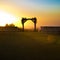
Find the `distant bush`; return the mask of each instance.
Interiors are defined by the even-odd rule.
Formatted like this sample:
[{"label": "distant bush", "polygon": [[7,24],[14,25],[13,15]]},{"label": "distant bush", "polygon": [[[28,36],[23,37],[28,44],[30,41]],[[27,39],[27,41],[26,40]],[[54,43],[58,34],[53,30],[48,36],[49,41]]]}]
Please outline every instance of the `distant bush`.
[{"label": "distant bush", "polygon": [[15,27],[15,25],[13,24],[6,24],[5,27]]}]

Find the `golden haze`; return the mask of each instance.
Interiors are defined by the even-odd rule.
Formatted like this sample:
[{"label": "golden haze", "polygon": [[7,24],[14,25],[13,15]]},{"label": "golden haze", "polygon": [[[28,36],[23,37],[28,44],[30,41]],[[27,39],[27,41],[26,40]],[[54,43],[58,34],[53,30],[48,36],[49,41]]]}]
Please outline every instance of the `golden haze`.
[{"label": "golden haze", "polygon": [[[59,19],[60,21],[59,15],[60,13],[57,11],[31,11],[29,12],[28,10],[24,10],[24,8],[20,7],[22,8],[18,8],[16,5],[8,4],[2,4],[1,2],[0,7],[0,13],[1,11],[1,10],[6,12],[6,14],[9,13],[8,16],[10,13],[10,15],[15,17],[15,20],[10,23],[14,23],[16,25],[14,26],[22,27],[21,21],[22,17],[28,17],[26,18],[32,17],[30,18],[35,17],[37,17],[37,28],[41,27],[39,26],[50,25],[57,25],[57,22],[59,26],[59,21],[60,23]],[[31,21],[27,21],[25,24],[25,28],[33,28],[33,22]],[[10,17],[9,21],[11,19]],[[7,22],[7,20],[4,21]],[[1,22],[1,17],[0,20]],[[58,22],[57,21],[58,19]],[[2,21],[2,23],[3,23],[3,22]]]}]

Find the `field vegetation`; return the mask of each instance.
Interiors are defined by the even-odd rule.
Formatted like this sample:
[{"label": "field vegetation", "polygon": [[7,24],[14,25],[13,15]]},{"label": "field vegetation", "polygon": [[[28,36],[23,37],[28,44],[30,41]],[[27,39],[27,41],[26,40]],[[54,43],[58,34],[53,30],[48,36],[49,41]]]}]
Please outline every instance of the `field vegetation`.
[{"label": "field vegetation", "polygon": [[3,59],[6,60],[4,59],[13,60],[53,60],[58,59],[56,60],[60,59],[60,35],[56,34],[49,34],[37,32],[0,32],[0,56],[1,60]]}]

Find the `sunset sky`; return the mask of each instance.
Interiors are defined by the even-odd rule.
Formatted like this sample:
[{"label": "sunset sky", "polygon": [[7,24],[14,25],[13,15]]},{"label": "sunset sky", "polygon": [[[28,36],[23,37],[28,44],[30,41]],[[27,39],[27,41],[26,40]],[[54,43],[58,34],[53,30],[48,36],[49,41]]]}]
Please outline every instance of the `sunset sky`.
[{"label": "sunset sky", "polygon": [[[37,28],[39,28],[41,26],[60,26],[60,0],[0,0],[0,13],[1,11],[6,13],[7,15],[7,13],[10,14],[9,17],[10,15],[15,17],[15,21],[10,22],[13,23],[17,26],[20,27],[22,27],[21,22],[21,18],[24,17],[30,18],[35,17],[37,18]],[[33,28],[33,25],[34,27],[32,20],[31,22],[30,20],[25,23],[25,28]],[[6,21],[7,20],[2,20],[5,21]],[[1,18],[0,21],[1,23]],[[11,18],[11,20],[12,20],[12,19]],[[10,21],[10,20],[9,19],[9,21]],[[7,22],[5,22],[5,23],[6,23]]]}]

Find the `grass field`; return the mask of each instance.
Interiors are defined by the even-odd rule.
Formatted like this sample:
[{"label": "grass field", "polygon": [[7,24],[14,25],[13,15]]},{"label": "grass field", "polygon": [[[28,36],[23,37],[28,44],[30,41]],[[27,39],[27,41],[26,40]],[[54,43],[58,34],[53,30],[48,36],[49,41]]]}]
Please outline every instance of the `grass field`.
[{"label": "grass field", "polygon": [[55,60],[56,58],[56,60],[60,59],[60,35],[55,35],[57,34],[53,35],[55,34],[45,34],[38,32],[0,32],[0,56],[1,60],[5,59],[3,60],[7,59],[5,60]]}]

